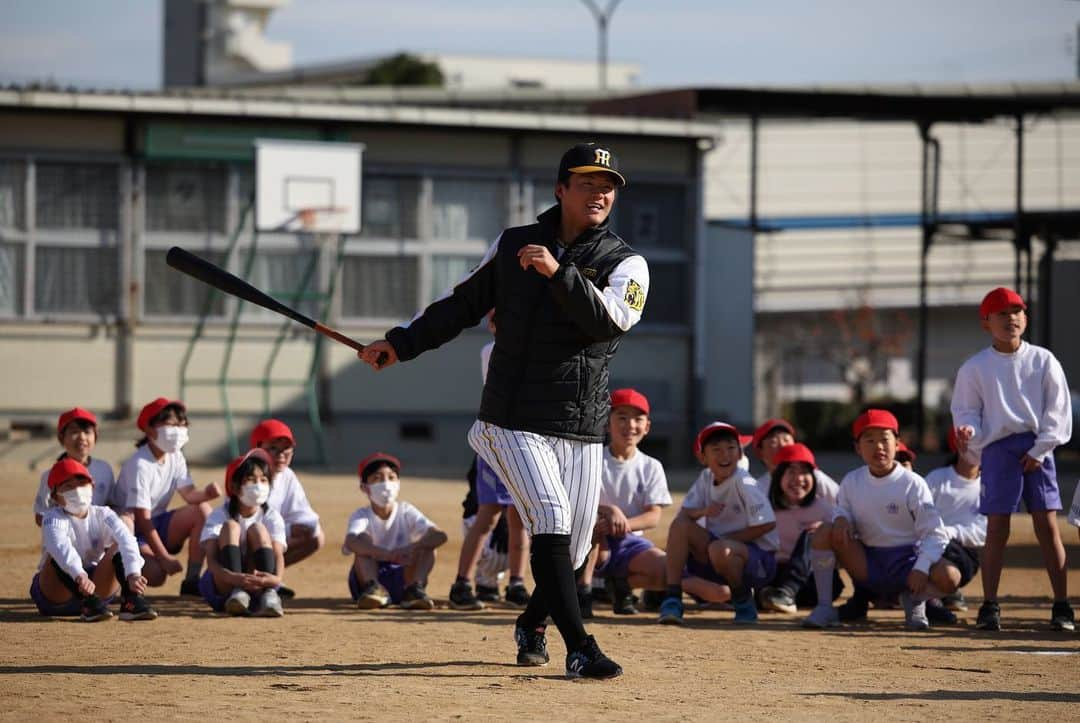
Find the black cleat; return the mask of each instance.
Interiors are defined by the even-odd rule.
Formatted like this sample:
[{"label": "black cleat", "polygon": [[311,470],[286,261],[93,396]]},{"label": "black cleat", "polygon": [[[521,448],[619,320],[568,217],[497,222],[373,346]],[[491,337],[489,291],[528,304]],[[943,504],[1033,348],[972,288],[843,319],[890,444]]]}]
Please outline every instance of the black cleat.
[{"label": "black cleat", "polygon": [[1056,631],[1075,631],[1075,625],[1074,612],[1067,600],[1053,602],[1051,621],[1051,628]]},{"label": "black cleat", "polygon": [[157,612],[150,606],[142,595],[132,595],[123,599],[120,610],[119,619],[125,621],[154,620],[158,617]]},{"label": "black cleat", "polygon": [[988,631],[1001,631],[1000,611],[1000,607],[998,603],[993,601],[984,601],[979,610],[975,626],[976,629]]},{"label": "black cleat", "polygon": [[449,599],[450,607],[456,610],[479,610],[484,609],[485,605],[476,596],[473,592],[471,584],[467,580],[453,583],[449,595]]},{"label": "black cleat", "polygon": [[947,608],[941,600],[934,599],[926,600],[926,615],[930,623],[937,625],[952,625],[958,622],[956,614]]},{"label": "black cleat", "polygon": [[291,600],[295,598],[296,594],[294,590],[283,585],[278,587],[277,591],[280,598],[284,600]]},{"label": "black cleat", "polygon": [[181,581],[179,595],[185,597],[202,597],[197,578],[186,578]]},{"label": "black cleat", "polygon": [[510,585],[506,588],[505,601],[510,604],[520,608],[526,607],[529,603],[531,596],[523,583],[515,583]]},{"label": "black cleat", "polygon": [[517,664],[521,666],[543,666],[548,664],[549,660],[546,643],[546,626],[539,626],[532,630],[519,626],[515,626],[514,635],[518,650],[517,657]]},{"label": "black cleat", "polygon": [[476,586],[476,598],[480,601],[485,603],[492,602],[498,602],[500,598],[499,591],[497,586],[492,586],[482,585],[478,583]]},{"label": "black cleat", "polygon": [[622,668],[616,663],[603,654],[593,636],[589,635],[578,650],[568,654],[566,660],[566,675],[570,678],[607,679],[616,677],[622,674]]},{"label": "black cleat", "polygon": [[424,587],[418,583],[414,583],[405,588],[400,604],[400,607],[404,609],[417,610],[430,610],[434,608],[434,602],[428,595]]},{"label": "black cleat", "polygon": [[90,595],[85,598],[82,603],[81,608],[80,620],[84,622],[95,622],[107,620],[113,617],[113,613],[108,608],[102,600],[95,595]]}]

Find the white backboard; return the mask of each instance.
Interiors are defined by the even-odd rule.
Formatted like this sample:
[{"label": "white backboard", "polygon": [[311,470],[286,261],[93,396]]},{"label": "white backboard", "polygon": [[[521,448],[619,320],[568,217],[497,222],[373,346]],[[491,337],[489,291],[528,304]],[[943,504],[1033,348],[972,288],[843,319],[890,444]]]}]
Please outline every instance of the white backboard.
[{"label": "white backboard", "polygon": [[362,145],[349,143],[266,139],[256,139],[255,145],[256,203],[256,228],[260,231],[295,231],[299,232],[357,234],[360,229]]}]

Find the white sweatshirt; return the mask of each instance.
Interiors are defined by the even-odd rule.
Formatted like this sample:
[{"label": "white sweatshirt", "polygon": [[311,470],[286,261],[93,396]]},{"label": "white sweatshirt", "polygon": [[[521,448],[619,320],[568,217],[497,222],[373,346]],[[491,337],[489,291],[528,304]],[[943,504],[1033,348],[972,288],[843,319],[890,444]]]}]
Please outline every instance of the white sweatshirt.
[{"label": "white sweatshirt", "polygon": [[1068,441],[1072,432],[1072,415],[1070,393],[1061,365],[1049,350],[1022,341],[1020,348],[1012,354],[1001,353],[989,347],[969,358],[958,370],[951,405],[954,426],[970,426],[976,431],[968,447],[978,454],[991,443],[1017,433],[1032,432],[1036,434],[1035,442],[1027,454],[1040,462],[1056,447]]},{"label": "white sweatshirt", "polygon": [[968,479],[961,476],[951,464],[933,470],[927,475],[926,480],[950,538],[956,540],[965,547],[980,548],[985,545],[986,538],[987,518],[979,512],[981,478]]},{"label": "white sweatshirt", "polygon": [[44,516],[42,524],[42,539],[43,551],[39,569],[51,558],[69,575],[74,579],[86,573],[86,567],[101,562],[106,549],[115,541],[118,545],[126,575],[140,574],[143,567],[143,560],[135,538],[112,509],[92,504],[85,518],[72,516],[59,507],[50,507]]}]

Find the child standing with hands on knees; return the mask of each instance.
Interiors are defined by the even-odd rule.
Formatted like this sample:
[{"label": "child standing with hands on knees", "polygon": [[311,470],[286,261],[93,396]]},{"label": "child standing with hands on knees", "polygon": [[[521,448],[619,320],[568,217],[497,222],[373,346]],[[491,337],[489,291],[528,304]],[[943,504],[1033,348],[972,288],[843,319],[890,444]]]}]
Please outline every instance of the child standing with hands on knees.
[{"label": "child standing with hands on knees", "polygon": [[82,463],[70,458],[62,458],[53,465],[47,476],[52,504],[43,517],[42,528],[43,553],[37,574],[33,578],[29,593],[43,616],[80,616],[86,623],[112,618],[108,605],[118,586],[122,593],[121,621],[152,620],[158,616],[142,597],[147,582],[141,574],[143,562],[134,536],[112,509],[92,503],[94,483],[90,472]]},{"label": "child standing with hands on knees", "polygon": [[[76,407],[61,413],[57,425],[57,438],[64,450],[57,461],[67,458],[75,460],[87,468],[94,480],[93,489],[93,504],[99,506],[122,507],[122,500],[116,500],[116,484],[112,466],[106,461],[91,457],[97,438],[97,421],[94,413],[82,408]],[[38,493],[34,502],[35,523],[40,527],[44,516],[52,503],[52,492],[47,483],[50,470],[46,470],[41,475]]]},{"label": "child standing with hands on knees", "polygon": [[252,614],[258,617],[282,617],[283,609],[278,590],[282,582],[286,544],[285,522],[279,513],[270,506],[272,458],[264,449],[256,448],[230,462],[225,473],[226,503],[214,510],[206,521],[200,537],[207,563],[207,570],[200,580],[199,587],[201,594],[214,610],[236,616]]},{"label": "child standing with hands on knees", "polygon": [[393,455],[377,452],[365,458],[358,465],[360,488],[370,499],[370,506],[357,509],[350,518],[342,554],[355,556],[348,578],[350,593],[360,609],[376,609],[393,603],[407,609],[431,610],[435,604],[426,592],[427,581],[436,559],[436,549],[447,542],[447,535],[410,503],[399,500],[401,462]]},{"label": "child standing with hands on knees", "polygon": [[987,293],[980,306],[981,326],[992,337],[992,345],[968,359],[958,371],[951,406],[959,453],[979,459],[982,475],[980,512],[987,516],[986,542],[982,558],[983,601],[975,627],[983,630],[1000,631],[1000,607],[997,599],[1005,546],[1009,538],[1011,513],[1019,511],[1021,499],[1031,517],[1053,592],[1051,625],[1054,630],[1074,631],[1074,614],[1067,597],[1067,559],[1056,522],[1056,512],[1062,508],[1052,450],[1071,439],[1072,419],[1070,391],[1060,363],[1050,351],[1022,340],[1027,326],[1026,305],[1019,293],[1001,286]]}]

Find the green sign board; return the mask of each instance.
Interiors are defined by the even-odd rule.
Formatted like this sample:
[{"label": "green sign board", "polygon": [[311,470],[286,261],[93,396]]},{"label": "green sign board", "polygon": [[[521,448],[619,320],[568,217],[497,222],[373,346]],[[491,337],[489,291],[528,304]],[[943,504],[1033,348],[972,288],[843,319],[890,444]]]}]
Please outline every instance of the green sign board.
[{"label": "green sign board", "polygon": [[238,125],[218,125],[171,123],[150,123],[145,127],[144,152],[146,159],[233,161],[250,162],[254,160],[254,141],[259,138],[294,140],[340,140],[336,138],[328,138],[317,128],[291,127],[261,127]]}]

